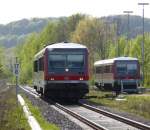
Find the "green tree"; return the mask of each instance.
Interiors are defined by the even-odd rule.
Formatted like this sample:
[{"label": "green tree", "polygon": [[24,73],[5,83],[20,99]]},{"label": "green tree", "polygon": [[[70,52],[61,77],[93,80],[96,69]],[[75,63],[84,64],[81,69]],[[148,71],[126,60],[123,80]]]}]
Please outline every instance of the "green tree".
[{"label": "green tree", "polygon": [[74,42],[80,43],[86,45],[88,47],[90,54],[90,59],[91,73],[92,75],[93,69],[93,64],[96,59],[104,59],[108,57],[109,53],[109,49],[110,43],[112,40],[111,38],[113,33],[111,26],[108,31],[107,28],[106,24],[102,21],[98,19],[89,17],[85,17],[87,18],[81,20],[77,26],[75,31],[72,33],[71,40]]},{"label": "green tree", "polygon": [[[150,74],[150,66],[149,68],[150,64],[150,33],[146,33],[145,35],[144,48],[144,73],[145,71],[144,75],[145,79],[144,81],[146,86],[149,86],[150,84],[150,78],[149,80]],[[141,50],[142,36],[140,35],[138,36],[133,40],[132,41],[131,45],[132,44],[130,51],[130,56],[137,57],[139,59],[140,63],[140,65],[142,65],[142,61]],[[142,68],[141,69],[142,71]]]}]

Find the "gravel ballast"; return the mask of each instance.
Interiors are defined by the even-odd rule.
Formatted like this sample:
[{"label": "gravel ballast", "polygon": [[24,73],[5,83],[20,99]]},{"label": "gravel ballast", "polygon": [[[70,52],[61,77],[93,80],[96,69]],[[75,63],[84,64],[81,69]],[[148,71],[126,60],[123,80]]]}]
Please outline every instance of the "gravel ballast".
[{"label": "gravel ballast", "polygon": [[122,111],[117,110],[112,108],[100,105],[90,101],[86,100],[80,100],[81,103],[84,103],[92,106],[106,111],[119,115],[130,119],[135,121],[140,122],[147,125],[150,125],[150,121],[142,117],[138,116],[134,114],[129,113]]},{"label": "gravel ballast", "polygon": [[56,124],[61,130],[83,130],[82,128],[73,122],[69,120],[66,116],[62,114],[58,111],[56,110],[52,107],[50,106],[54,104],[50,104],[50,103],[39,98],[36,98],[28,93],[23,91],[24,90],[21,90],[27,97],[31,102],[33,106],[37,106],[40,110],[44,118],[50,123]]},{"label": "gravel ballast", "polygon": [[[63,114],[52,107],[53,106],[54,106],[53,104],[48,101],[45,101],[39,98],[35,98],[35,97],[27,93],[26,94],[27,96],[32,103],[32,104],[36,106],[41,110],[42,114],[44,117],[48,122],[56,124],[61,130],[80,130],[84,129],[83,127],[81,128],[78,124],[80,123],[77,123],[77,124],[71,121]],[[79,100],[83,103],[85,103],[91,105],[91,106],[99,108],[112,113],[128,118],[133,120],[136,121],[143,123],[147,125],[150,125],[150,121],[136,115],[132,114],[122,111],[117,110],[109,107],[99,105],[90,101],[83,99],[81,100]]]}]

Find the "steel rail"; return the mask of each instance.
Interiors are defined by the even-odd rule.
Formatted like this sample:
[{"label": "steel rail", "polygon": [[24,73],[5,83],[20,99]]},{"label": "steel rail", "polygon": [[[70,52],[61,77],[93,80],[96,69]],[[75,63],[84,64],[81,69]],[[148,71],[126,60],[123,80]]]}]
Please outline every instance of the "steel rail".
[{"label": "steel rail", "polygon": [[55,106],[60,109],[74,117],[87,125],[96,130],[108,130],[108,129],[102,126],[91,121],[80,115],[76,113],[61,105],[57,103],[55,103]]},{"label": "steel rail", "polygon": [[104,110],[102,110],[98,108],[92,106],[86,105],[88,104],[79,103],[80,105],[88,109],[92,110],[96,112],[104,115],[112,118],[127,124],[136,128],[143,130],[150,130],[150,126],[147,125],[133,120],[120,116],[106,111]]},{"label": "steel rail", "polygon": [[[150,126],[147,125],[133,120],[120,116],[104,110],[102,110],[98,108],[92,106],[86,105],[88,104],[80,103],[79,101],[79,105],[86,108],[96,112],[104,115],[111,118],[115,119],[119,121],[127,124],[136,128],[143,130],[150,130]],[[67,108],[57,103],[54,103],[56,107],[62,110],[76,118],[82,122],[83,122],[89,126],[96,130],[108,130],[108,129],[95,123],[91,121],[90,121],[84,117],[74,112],[73,112]],[[29,91],[35,95],[36,94],[27,89]]]},{"label": "steel rail", "polygon": [[[91,121],[90,121],[84,117],[74,112],[73,112],[67,108],[59,104],[54,102],[55,101],[52,101],[55,106],[60,109],[72,116],[84,123],[92,128],[96,130],[107,130],[109,129],[105,128],[104,127],[97,124]],[[33,93],[32,91],[26,88],[21,87],[19,87],[25,91],[30,92],[30,94],[31,94],[36,97],[38,94]]]},{"label": "steel rail", "polygon": [[[55,106],[60,109],[72,116],[79,120],[85,124],[96,130],[108,130],[108,129],[91,121],[80,115],[74,112],[73,112],[67,108],[63,106],[58,103],[56,103],[53,101],[52,101]],[[30,92],[32,95],[36,97],[38,94],[33,93],[32,91],[26,88],[21,87],[19,87],[25,91]]]}]

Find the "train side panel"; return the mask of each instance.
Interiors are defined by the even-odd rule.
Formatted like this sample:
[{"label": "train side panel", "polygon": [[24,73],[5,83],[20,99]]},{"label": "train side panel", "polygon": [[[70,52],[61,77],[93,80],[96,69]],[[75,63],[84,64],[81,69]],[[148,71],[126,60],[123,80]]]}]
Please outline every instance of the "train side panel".
[{"label": "train side panel", "polygon": [[44,64],[45,60],[45,53],[39,57],[37,57],[34,61],[34,68],[33,66],[34,70],[33,80],[34,88],[35,88],[37,92],[42,94],[44,92],[45,82],[45,68]]},{"label": "train side panel", "polygon": [[113,64],[105,66],[101,65],[103,66],[96,66],[95,75],[96,82],[95,82],[97,87],[101,88],[99,89],[104,89],[104,88],[109,90],[112,89],[113,85],[114,87],[114,77],[113,68]]}]

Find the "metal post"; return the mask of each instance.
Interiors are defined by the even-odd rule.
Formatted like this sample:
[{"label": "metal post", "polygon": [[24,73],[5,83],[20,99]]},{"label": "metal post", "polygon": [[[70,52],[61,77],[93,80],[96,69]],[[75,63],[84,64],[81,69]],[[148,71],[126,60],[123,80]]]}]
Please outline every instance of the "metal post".
[{"label": "metal post", "polygon": [[123,81],[121,79],[121,93],[122,95],[124,90],[123,85]]},{"label": "metal post", "polygon": [[116,51],[117,53],[116,54],[118,58],[120,56],[119,47],[119,37],[120,31],[119,33],[120,22],[119,24],[120,21],[119,20],[121,19],[117,18],[116,21],[116,33],[117,37],[116,42],[117,42]]},{"label": "metal post", "polygon": [[[130,20],[129,22],[130,13],[133,13],[133,11],[123,11],[123,13],[126,13],[128,17],[128,26],[127,39],[127,46],[129,44],[130,34]],[[128,54],[130,52],[127,52],[127,56]]]},{"label": "metal post", "polygon": [[141,49],[142,63],[142,83],[144,87],[144,43],[145,39],[144,34],[144,7],[145,5],[149,5],[149,3],[138,3],[138,5],[142,5],[143,7],[143,17],[142,22],[143,30],[142,28],[143,37],[143,41],[141,43]]},{"label": "metal post", "polygon": [[19,68],[18,58],[16,57],[15,69],[14,69],[16,77],[16,101],[18,105],[18,97],[17,99],[18,91],[18,80]]}]

